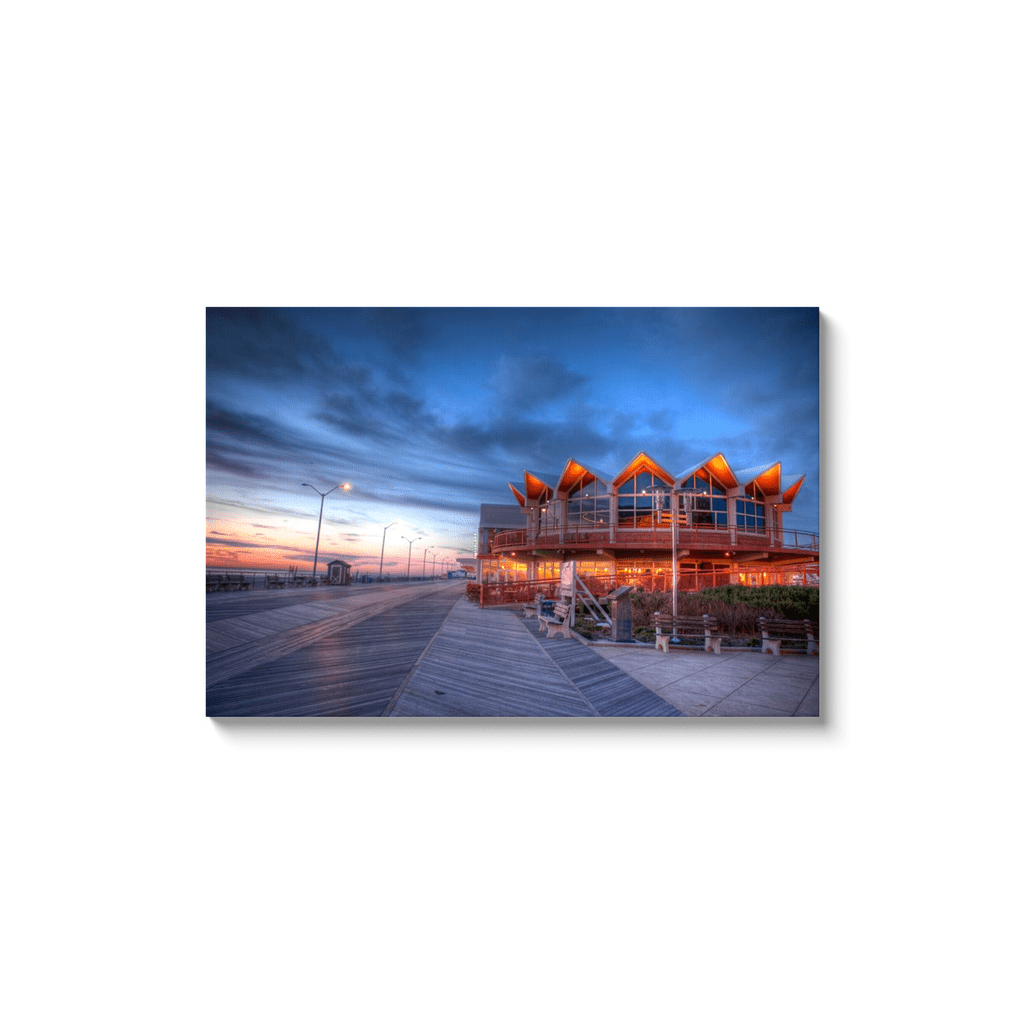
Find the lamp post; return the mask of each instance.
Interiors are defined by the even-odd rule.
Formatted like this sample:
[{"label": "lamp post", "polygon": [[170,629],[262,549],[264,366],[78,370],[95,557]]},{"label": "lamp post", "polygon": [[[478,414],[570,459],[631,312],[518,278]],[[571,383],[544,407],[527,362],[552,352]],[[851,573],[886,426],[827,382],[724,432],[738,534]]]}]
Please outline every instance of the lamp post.
[{"label": "lamp post", "polygon": [[437,551],[436,550],[432,558],[432,577],[436,576]]},{"label": "lamp post", "polygon": [[325,497],[340,487],[344,490],[351,490],[351,486],[348,482],[337,485],[326,492],[321,492],[316,488],[309,484],[304,482],[301,486],[308,486],[321,496],[321,502],[314,558],[313,573],[313,578],[314,586],[316,583],[316,574],[318,555],[319,540],[322,521],[322,516]]},{"label": "lamp post", "polygon": [[384,546],[386,538],[386,533],[390,526],[395,525],[397,521],[395,521],[385,526],[383,531],[381,555],[380,559],[379,576],[378,581],[382,583],[383,555],[384,557]]},{"label": "lamp post", "polygon": [[420,539],[419,537],[413,538],[411,541],[403,536],[402,539],[407,541],[409,545],[409,553],[407,563],[407,582],[410,577],[411,555],[411,548],[413,544],[416,540]]},{"label": "lamp post", "polygon": [[421,576],[425,579],[425,561],[426,555],[429,551],[434,550],[434,545],[425,549],[424,548],[423,557],[421,572]]}]

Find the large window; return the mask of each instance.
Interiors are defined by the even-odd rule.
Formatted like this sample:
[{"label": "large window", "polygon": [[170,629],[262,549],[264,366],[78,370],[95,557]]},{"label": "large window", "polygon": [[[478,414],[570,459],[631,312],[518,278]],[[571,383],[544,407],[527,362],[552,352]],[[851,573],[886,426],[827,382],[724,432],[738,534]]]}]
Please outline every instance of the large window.
[{"label": "large window", "polygon": [[725,528],[728,524],[726,489],[707,469],[701,469],[682,483],[681,487],[684,493],[681,503],[682,510],[686,515],[687,525],[706,526]]},{"label": "large window", "polygon": [[640,472],[623,482],[618,489],[618,526],[625,528],[651,528],[655,506],[655,488],[671,485],[671,481],[662,481],[649,472]]},{"label": "large window", "polygon": [[748,532],[765,533],[765,505],[764,496],[756,484],[750,486],[748,494],[744,497],[736,499],[736,521],[737,531]]},{"label": "large window", "polygon": [[599,483],[594,480],[586,484],[579,484],[568,493],[568,522],[570,526],[595,529],[600,529],[608,524],[610,503],[608,495],[599,493]]}]

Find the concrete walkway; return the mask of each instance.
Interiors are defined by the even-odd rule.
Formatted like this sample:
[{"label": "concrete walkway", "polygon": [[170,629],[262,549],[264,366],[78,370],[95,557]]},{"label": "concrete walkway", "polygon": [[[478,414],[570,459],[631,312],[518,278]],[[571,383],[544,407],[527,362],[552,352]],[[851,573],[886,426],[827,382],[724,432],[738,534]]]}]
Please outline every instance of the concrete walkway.
[{"label": "concrete walkway", "polygon": [[727,652],[717,655],[696,651],[672,651],[666,655],[652,647],[629,645],[606,645],[597,643],[590,648],[642,683],[663,699],[689,716],[720,717],[817,717],[819,713],[819,657],[797,653],[775,656],[758,652]]}]

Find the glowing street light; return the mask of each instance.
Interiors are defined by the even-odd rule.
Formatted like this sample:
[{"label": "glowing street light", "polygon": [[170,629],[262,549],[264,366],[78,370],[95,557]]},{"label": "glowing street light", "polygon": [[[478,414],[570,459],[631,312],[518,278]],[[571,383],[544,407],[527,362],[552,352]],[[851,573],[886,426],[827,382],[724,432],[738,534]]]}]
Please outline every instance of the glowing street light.
[{"label": "glowing street light", "polygon": [[419,536],[410,540],[403,536],[402,539],[407,541],[409,545],[409,553],[407,563],[407,582],[410,577],[411,555],[411,547],[416,540],[421,539]]},{"label": "glowing street light", "polygon": [[379,574],[378,582],[382,582],[383,559],[384,553],[384,546],[386,539],[386,533],[389,528],[397,523],[397,520],[384,527],[381,552]]},{"label": "glowing street light", "polygon": [[306,486],[312,489],[317,493],[321,495],[321,502],[314,558],[313,573],[313,581],[315,586],[319,542],[322,520],[322,516],[325,497],[336,489],[351,490],[351,484],[346,482],[342,484],[337,485],[326,492],[320,492],[318,489],[307,483],[303,483],[302,486]]}]

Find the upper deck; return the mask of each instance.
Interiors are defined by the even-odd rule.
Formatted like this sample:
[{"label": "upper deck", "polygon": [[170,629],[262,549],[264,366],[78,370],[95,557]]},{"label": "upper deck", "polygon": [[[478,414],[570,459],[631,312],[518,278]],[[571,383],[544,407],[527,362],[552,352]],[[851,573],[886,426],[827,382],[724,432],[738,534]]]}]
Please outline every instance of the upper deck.
[{"label": "upper deck", "polygon": [[[611,528],[607,526],[570,526],[560,530],[542,531],[514,530],[498,532],[493,537],[490,554],[509,555],[539,554],[543,552],[593,552],[604,550],[625,552],[644,551],[672,551],[672,524],[654,521],[649,527],[637,529]],[[680,524],[675,532],[677,553],[698,552],[728,557],[759,554],[797,557],[802,560],[818,557],[819,534],[805,531],[783,530],[774,534],[743,531],[737,528],[694,524]]]}]

